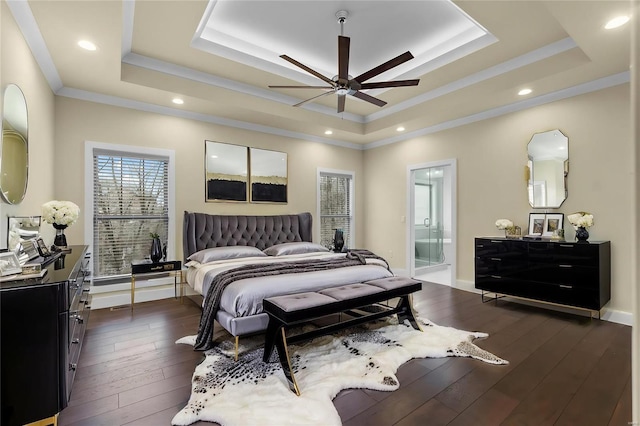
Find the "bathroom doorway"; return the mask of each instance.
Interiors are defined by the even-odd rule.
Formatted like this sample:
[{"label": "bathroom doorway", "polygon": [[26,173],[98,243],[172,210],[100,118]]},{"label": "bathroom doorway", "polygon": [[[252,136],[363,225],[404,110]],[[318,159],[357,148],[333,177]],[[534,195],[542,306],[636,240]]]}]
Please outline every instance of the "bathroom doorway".
[{"label": "bathroom doorway", "polygon": [[407,250],[410,275],[423,280],[448,285],[455,283],[455,187],[455,159],[441,161],[408,166],[408,217],[407,224],[408,246]]}]

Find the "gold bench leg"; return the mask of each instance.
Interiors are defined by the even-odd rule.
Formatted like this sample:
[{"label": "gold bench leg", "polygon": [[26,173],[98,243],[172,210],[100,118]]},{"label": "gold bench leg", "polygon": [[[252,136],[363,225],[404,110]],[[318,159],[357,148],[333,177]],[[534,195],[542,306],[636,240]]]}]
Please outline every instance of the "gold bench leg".
[{"label": "gold bench leg", "polygon": [[236,362],[238,361],[239,351],[239,336],[235,336],[235,352],[234,361]]},{"label": "gold bench leg", "polygon": [[300,396],[300,391],[296,380],[293,372],[291,360],[289,354],[287,342],[286,337],[285,327],[282,327],[281,332],[281,339],[276,339],[276,346],[283,371],[286,377],[291,391],[292,391],[298,396]]}]

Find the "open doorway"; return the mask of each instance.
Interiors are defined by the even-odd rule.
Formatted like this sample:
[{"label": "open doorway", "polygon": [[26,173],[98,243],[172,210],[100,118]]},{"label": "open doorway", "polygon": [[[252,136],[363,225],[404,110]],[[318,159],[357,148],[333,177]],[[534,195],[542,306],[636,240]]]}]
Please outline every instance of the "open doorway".
[{"label": "open doorway", "polygon": [[455,235],[456,217],[455,213],[456,163],[455,159],[439,161],[408,166],[408,195],[407,246],[408,270],[411,276],[423,280],[448,285],[455,284],[455,264],[456,244]]}]

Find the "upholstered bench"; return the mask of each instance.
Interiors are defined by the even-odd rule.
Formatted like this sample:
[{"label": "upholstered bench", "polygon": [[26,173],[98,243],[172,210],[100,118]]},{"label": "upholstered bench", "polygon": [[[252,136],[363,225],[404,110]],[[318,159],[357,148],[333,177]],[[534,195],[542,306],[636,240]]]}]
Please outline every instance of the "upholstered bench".
[{"label": "upholstered bench", "polygon": [[[413,328],[421,330],[413,313],[410,298],[410,294],[421,289],[422,282],[404,277],[391,277],[325,289],[318,291],[286,295],[268,298],[263,300],[263,310],[270,316],[266,333],[263,361],[268,363],[275,345],[284,372],[291,390],[298,395],[300,394],[291,366],[288,351],[287,343],[293,344],[337,331],[345,328],[391,315],[397,314],[399,322],[409,321]],[[287,338],[286,331],[292,326],[301,325],[318,318],[347,311],[354,318],[295,335]],[[384,306],[382,310],[372,313],[356,313],[351,310],[379,303],[394,298],[401,298],[395,308]]]}]

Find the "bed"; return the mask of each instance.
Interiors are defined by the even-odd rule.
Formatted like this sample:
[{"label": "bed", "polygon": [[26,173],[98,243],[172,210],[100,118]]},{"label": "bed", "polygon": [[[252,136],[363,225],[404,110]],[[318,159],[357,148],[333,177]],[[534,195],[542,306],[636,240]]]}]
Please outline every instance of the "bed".
[{"label": "bed", "polygon": [[[240,336],[266,331],[269,316],[262,311],[262,299],[270,297],[312,291],[393,276],[385,260],[365,251],[355,251],[347,253],[334,253],[312,242],[312,217],[309,212],[291,215],[247,216],[215,215],[185,211],[183,227],[183,249],[185,264],[188,268],[185,275],[192,297],[203,309],[200,328],[209,328],[206,341],[198,343],[195,348],[206,349],[210,347],[208,337],[213,335],[214,319],[236,339],[236,347]],[[211,311],[211,299],[216,301],[216,307]]]}]

